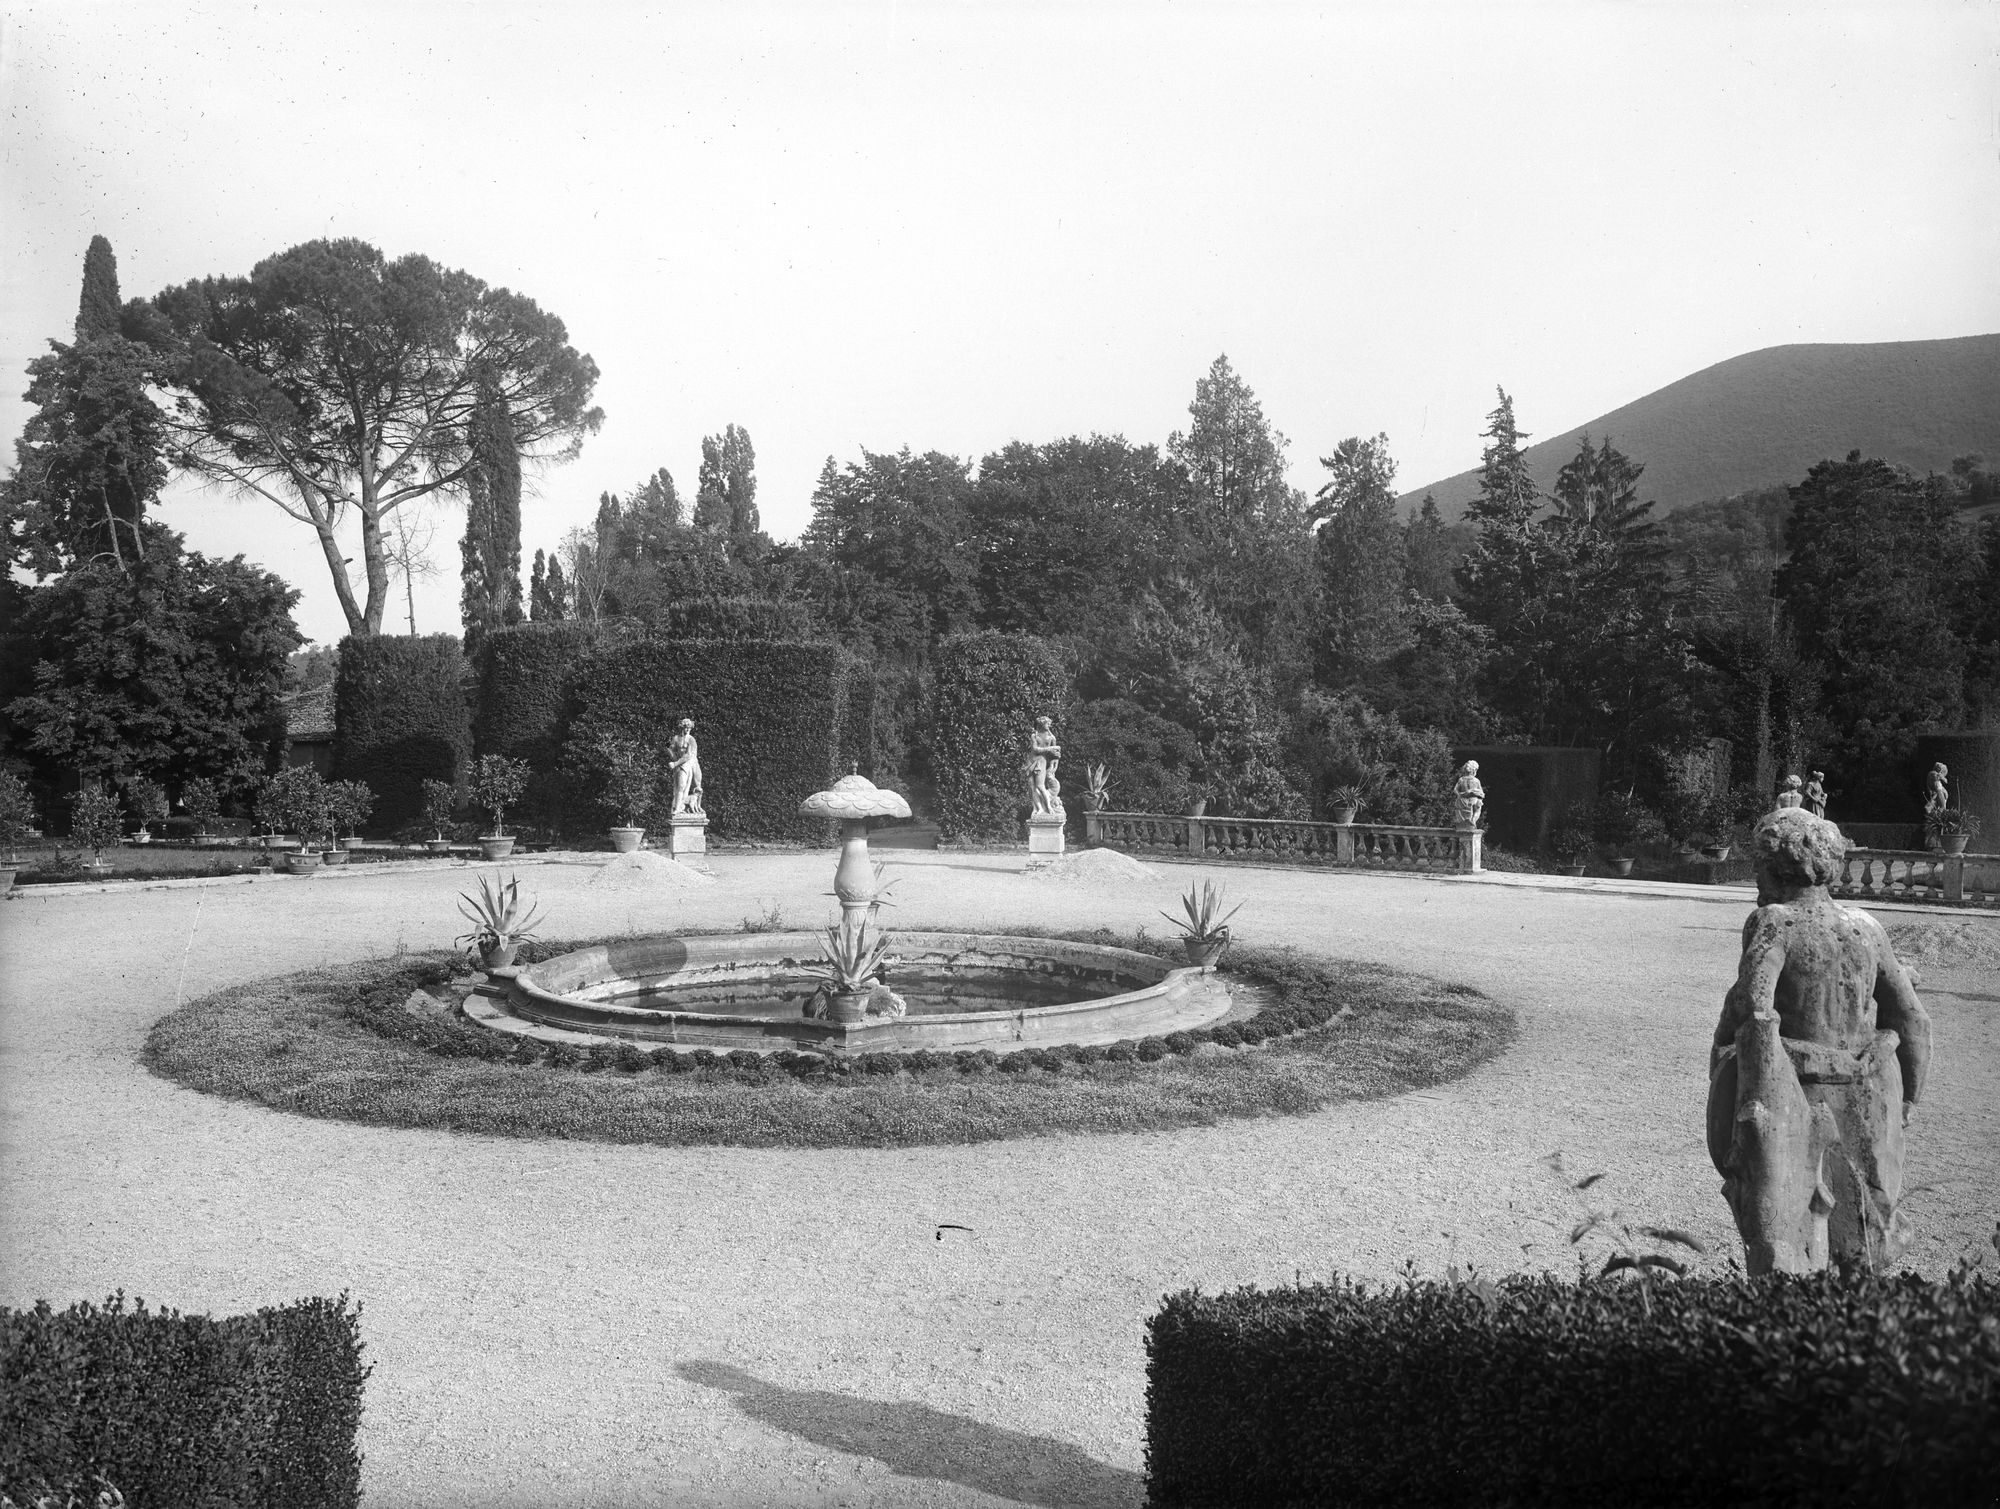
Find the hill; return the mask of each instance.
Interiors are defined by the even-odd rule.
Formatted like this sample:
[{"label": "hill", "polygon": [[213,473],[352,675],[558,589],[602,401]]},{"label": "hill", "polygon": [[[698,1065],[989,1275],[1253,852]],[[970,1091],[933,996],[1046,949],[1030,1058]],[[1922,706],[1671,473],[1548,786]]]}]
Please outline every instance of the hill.
[{"label": "hill", "polygon": [[[1768,485],[1799,481],[1814,463],[1855,450],[1921,472],[1946,470],[1952,458],[1970,452],[2000,458],[2000,333],[1941,340],[1855,344],[1799,344],[1767,348],[1726,360],[1528,448],[1526,455],[1536,482],[1546,490],[1576,450],[1582,434],[1604,438],[1645,467],[1640,496],[1657,501],[1661,514],[1696,501],[1723,498]],[[1476,491],[1476,469],[1415,489],[1401,500],[1412,507],[1430,490],[1446,520],[1457,520]]]}]

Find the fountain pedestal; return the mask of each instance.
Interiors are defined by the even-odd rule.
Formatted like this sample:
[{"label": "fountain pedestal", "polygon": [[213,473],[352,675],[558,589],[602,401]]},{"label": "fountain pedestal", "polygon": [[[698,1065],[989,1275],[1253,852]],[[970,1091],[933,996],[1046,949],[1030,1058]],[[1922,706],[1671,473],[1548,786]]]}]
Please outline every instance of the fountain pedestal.
[{"label": "fountain pedestal", "polygon": [[670,817],[669,838],[669,855],[677,859],[684,855],[701,855],[706,853],[706,829],[708,821],[705,813],[692,812],[675,814]]},{"label": "fountain pedestal", "polygon": [[1065,853],[1065,815],[1059,808],[1056,812],[1031,815],[1028,820],[1028,841],[1029,863],[1031,868],[1051,863]]}]

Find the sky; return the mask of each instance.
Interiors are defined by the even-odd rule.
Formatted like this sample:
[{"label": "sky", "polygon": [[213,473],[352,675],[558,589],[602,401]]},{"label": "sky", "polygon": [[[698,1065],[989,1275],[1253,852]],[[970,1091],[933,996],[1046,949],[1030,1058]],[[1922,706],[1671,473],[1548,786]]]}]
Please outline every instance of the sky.
[{"label": "sky", "polygon": [[[360,237],[393,256],[416,251],[536,299],[598,363],[605,424],[574,461],[533,475],[522,528],[529,557],[662,465],[692,499],[701,437],[741,424],[754,440],[764,527],[795,538],[823,462],[906,447],[976,459],[1006,444],[1097,432],[1162,443],[1184,424],[1196,380],[1224,353],[1289,440],[1293,482],[1311,491],[1341,437],[1386,432],[1405,489],[1476,465],[1484,418],[1504,385],[1526,431],[1552,435],[1715,362],[1772,344],[1942,338],[2000,330],[2000,4],[1717,4],[872,4],[112,3],[0,1],[0,366],[0,431],[19,435],[24,362],[70,332],[89,238],[110,238],[127,298],[207,275],[244,275],[263,257],[317,237]],[[301,588],[301,630],[332,643],[345,629],[313,534],[266,503],[178,482],[158,514],[204,552],[247,555]],[[416,629],[457,632],[459,505],[439,504],[422,522],[439,572],[415,588]]]}]

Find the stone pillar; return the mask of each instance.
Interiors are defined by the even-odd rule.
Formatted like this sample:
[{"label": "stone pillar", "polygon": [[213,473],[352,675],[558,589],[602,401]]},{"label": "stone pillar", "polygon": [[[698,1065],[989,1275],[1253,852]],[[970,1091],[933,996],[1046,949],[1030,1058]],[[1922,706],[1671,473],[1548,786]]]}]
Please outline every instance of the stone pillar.
[{"label": "stone pillar", "polygon": [[1335,824],[1335,853],[1336,863],[1345,866],[1354,865],[1356,853],[1356,841],[1353,823],[1345,824]]},{"label": "stone pillar", "polygon": [[669,842],[669,855],[677,859],[686,855],[703,855],[706,851],[705,833],[708,822],[705,812],[676,813],[670,817]]},{"label": "stone pillar", "polygon": [[1461,873],[1476,874],[1482,872],[1482,851],[1483,831],[1476,828],[1458,830],[1459,844],[1459,869]]},{"label": "stone pillar", "polygon": [[1065,814],[1059,807],[1055,812],[1030,815],[1028,822],[1028,842],[1029,864],[1031,868],[1051,863],[1065,853]]},{"label": "stone pillar", "polygon": [[1087,810],[1085,816],[1085,834],[1087,846],[1095,847],[1103,844],[1102,818],[1099,810]]}]

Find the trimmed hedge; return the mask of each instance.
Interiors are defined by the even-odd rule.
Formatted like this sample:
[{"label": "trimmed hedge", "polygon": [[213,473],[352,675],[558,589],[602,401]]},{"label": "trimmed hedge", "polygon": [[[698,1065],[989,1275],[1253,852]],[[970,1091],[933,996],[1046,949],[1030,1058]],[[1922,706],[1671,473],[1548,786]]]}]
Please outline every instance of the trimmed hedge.
[{"label": "trimmed hedge", "polygon": [[1158,1509],[1329,1504],[1517,1505],[1990,1505],[2000,1494],[2000,1284],[1962,1269],[1941,1283],[1914,1277],[1769,1276],[1653,1283],[1540,1276],[1453,1284],[1414,1280],[1379,1292],[1349,1281],[1296,1289],[1171,1295],[1148,1323],[1148,1503]]},{"label": "trimmed hedge", "polygon": [[422,819],[422,781],[429,778],[460,784],[473,748],[467,697],[467,668],[455,635],[426,636],[350,636],[341,643],[335,685],[335,777],[366,782],[376,797],[372,825],[387,832]]},{"label": "trimmed hedge", "polygon": [[44,1301],[31,1310],[0,1309],[0,1491],[21,1505],[45,1496],[95,1503],[99,1477],[117,1489],[128,1505],[201,1505],[224,1509],[350,1509],[360,1503],[360,1456],[356,1443],[365,1378],[357,1318],[346,1299],[311,1298],[222,1320],[126,1305],[122,1293],[98,1308],[83,1302],[57,1313]]},{"label": "trimmed hedge", "polygon": [[804,642],[814,639],[809,611],[803,603],[739,596],[676,599],[647,621],[651,636],[668,640],[695,639],[758,640],[781,642]]},{"label": "trimmed hedge", "polygon": [[617,628],[576,619],[525,623],[489,631],[479,657],[479,693],[474,718],[475,748],[479,754],[496,754],[527,760],[533,772],[520,811],[528,820],[556,831],[594,831],[604,826],[561,755],[571,671]]},{"label": "trimmed hedge", "polygon": [[[1070,681],[1057,653],[1047,642],[1031,636],[981,633],[946,638],[936,649],[928,744],[936,781],[938,822],[944,838],[1020,840],[1029,803],[1026,770],[1029,737],[1039,716],[1061,719]],[[1080,777],[1063,781],[1069,798],[1081,790]],[[1058,778],[1069,777],[1071,768],[1065,759]]]},{"label": "trimmed hedge", "polygon": [[[856,766],[861,774],[875,781],[880,763],[876,737],[876,714],[878,702],[878,685],[872,667],[860,660],[849,660],[846,669],[846,694],[836,767],[841,774]],[[896,784],[885,774],[878,783]]]},{"label": "trimmed hedge", "polygon": [[[851,659],[832,644],[738,640],[647,641],[602,644],[573,667],[570,734],[584,728],[633,738],[662,756],[682,717],[694,719],[712,837],[827,841],[826,823],[797,815],[799,802],[846,771],[838,764]],[[664,779],[645,826],[664,830],[671,810],[672,785]]]}]

